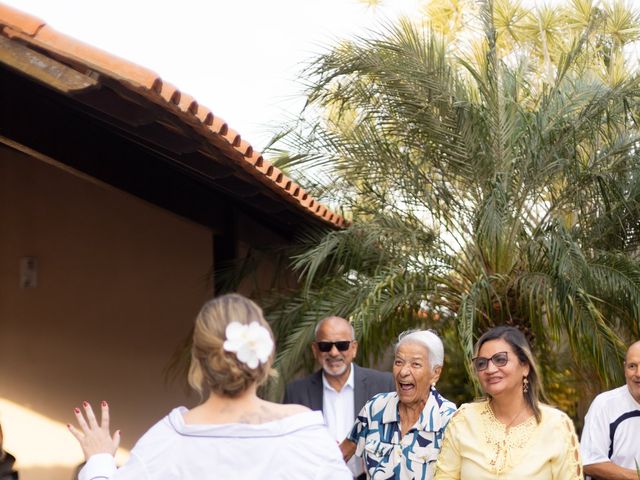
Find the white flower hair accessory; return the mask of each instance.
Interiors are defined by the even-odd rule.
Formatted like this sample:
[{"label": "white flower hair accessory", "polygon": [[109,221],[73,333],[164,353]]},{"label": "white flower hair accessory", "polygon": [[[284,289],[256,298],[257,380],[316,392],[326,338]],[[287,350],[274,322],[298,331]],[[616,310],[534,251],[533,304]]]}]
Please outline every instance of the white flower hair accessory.
[{"label": "white flower hair accessory", "polygon": [[266,363],[271,355],[274,343],[268,330],[257,322],[254,321],[247,325],[234,321],[227,325],[225,332],[226,339],[223,345],[224,350],[235,353],[238,360],[252,369],[258,368],[259,363]]}]

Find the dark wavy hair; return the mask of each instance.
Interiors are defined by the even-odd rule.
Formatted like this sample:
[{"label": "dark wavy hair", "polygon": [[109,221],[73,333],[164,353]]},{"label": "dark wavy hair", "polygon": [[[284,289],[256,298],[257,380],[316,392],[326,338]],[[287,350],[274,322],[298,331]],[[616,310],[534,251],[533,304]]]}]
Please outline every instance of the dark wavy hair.
[{"label": "dark wavy hair", "polygon": [[529,366],[529,373],[526,377],[529,383],[528,392],[523,393],[525,400],[533,412],[537,422],[539,423],[541,419],[541,412],[539,404],[545,397],[541,380],[537,365],[529,344],[524,334],[517,328],[510,326],[497,326],[484,333],[477,342],[475,346],[475,356],[477,356],[480,349],[486,342],[499,339],[503,340],[509,344],[521,363]]}]

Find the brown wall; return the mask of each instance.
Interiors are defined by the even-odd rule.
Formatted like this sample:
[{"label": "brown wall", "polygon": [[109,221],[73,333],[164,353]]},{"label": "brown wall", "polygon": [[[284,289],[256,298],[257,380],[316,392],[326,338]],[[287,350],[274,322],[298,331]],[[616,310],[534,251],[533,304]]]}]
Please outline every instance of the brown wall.
[{"label": "brown wall", "polygon": [[[117,190],[87,180],[4,147],[0,147],[0,398],[26,408],[62,425],[72,420],[71,409],[85,399],[95,402],[106,398],[111,403],[113,424],[123,430],[123,442],[127,448],[154,422],[178,404],[193,404],[196,400],[186,398],[180,386],[165,383],[162,372],[177,346],[186,335],[201,304],[211,296],[212,235],[210,230]],[[31,461],[21,471],[22,480],[53,480],[70,478],[71,470],[68,465],[36,465]],[[37,257],[39,264],[37,288],[19,287],[19,262],[25,256]],[[25,435],[27,425],[15,425],[5,412],[0,411],[7,448],[11,447],[11,436]],[[34,458],[34,452],[12,451],[17,458]],[[53,439],[52,447],[70,434],[60,427],[60,440]],[[39,432],[26,432],[36,438]],[[74,454],[80,459],[79,448]]]}]

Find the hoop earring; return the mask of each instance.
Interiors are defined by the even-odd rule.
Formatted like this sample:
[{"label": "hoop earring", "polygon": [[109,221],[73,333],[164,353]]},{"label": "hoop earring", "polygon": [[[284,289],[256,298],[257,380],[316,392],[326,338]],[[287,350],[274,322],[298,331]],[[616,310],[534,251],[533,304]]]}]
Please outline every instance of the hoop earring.
[{"label": "hoop earring", "polygon": [[523,381],[523,392],[524,394],[528,393],[529,389],[529,382],[526,376],[525,378],[524,376]]}]

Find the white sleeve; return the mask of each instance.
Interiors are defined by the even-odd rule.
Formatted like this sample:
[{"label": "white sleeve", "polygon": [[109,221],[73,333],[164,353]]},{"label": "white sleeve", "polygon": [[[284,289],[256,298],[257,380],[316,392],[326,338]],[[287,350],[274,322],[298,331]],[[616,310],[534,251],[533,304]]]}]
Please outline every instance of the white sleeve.
[{"label": "white sleeve", "polygon": [[133,452],[127,462],[122,468],[118,469],[113,456],[108,453],[92,455],[87,461],[78,476],[78,480],[143,480],[148,478],[144,465]]},{"label": "white sleeve", "polygon": [[[282,452],[289,461],[281,464],[277,474],[271,477],[278,478],[300,478],[318,480],[353,480],[351,473],[344,461],[337,442],[331,436],[326,426],[322,424],[318,424],[301,429],[294,433],[283,437]],[[320,416],[322,412],[313,412]],[[292,457],[291,452],[296,452]],[[290,472],[296,472],[295,476]]]},{"label": "white sleeve", "polygon": [[606,412],[606,404],[602,401],[602,397],[596,397],[592,403],[586,415],[580,442],[580,449],[583,465],[588,465],[610,461],[608,454],[610,440],[609,439],[609,427]]},{"label": "white sleeve", "polygon": [[326,435],[327,439],[323,441],[319,437],[316,452],[323,458],[322,463],[317,470],[314,480],[354,480],[351,473],[343,459],[339,449],[334,441]]}]

